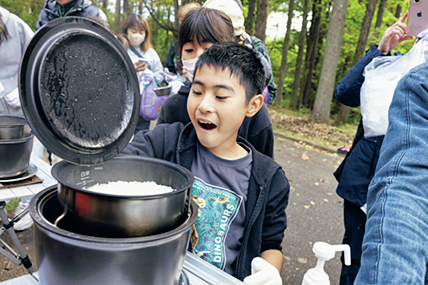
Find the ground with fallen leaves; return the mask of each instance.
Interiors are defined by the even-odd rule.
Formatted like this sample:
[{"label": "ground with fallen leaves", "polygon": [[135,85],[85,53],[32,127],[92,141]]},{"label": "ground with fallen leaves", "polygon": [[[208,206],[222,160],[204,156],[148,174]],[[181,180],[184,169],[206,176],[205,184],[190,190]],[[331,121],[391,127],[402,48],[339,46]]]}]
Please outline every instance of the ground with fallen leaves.
[{"label": "ground with fallen leaves", "polygon": [[305,118],[286,114],[277,108],[269,108],[269,112],[271,117],[275,132],[290,137],[317,145],[325,147],[334,151],[343,146],[351,146],[357,127],[352,125],[340,128],[332,125],[311,122]]}]

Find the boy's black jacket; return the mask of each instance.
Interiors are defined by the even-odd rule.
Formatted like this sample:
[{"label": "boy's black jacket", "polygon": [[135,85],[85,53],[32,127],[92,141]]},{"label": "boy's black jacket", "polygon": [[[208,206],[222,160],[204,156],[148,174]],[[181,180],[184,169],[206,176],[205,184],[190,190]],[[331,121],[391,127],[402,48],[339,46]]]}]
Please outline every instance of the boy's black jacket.
[{"label": "boy's black jacket", "polygon": [[[261,252],[271,249],[282,250],[281,245],[286,227],[286,218],[285,209],[288,203],[289,191],[289,183],[281,166],[268,157],[255,150],[246,140],[238,137],[238,141],[243,143],[252,150],[253,162],[246,205],[245,231],[240,252],[235,262],[236,270],[235,277],[242,280],[251,273],[251,262],[253,258],[259,256]],[[161,124],[148,133],[138,132],[132,143],[128,144],[122,153],[127,154],[134,154],[158,158],[173,162],[190,169],[196,154],[196,148],[197,138],[195,129],[191,123],[185,126],[178,122],[173,124]]]}]

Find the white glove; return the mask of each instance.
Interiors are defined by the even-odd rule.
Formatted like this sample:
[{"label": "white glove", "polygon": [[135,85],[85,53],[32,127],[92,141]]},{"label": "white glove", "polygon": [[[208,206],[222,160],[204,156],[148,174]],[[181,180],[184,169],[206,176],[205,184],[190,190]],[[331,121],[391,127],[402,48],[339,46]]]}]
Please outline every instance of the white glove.
[{"label": "white glove", "polygon": [[140,91],[144,90],[145,86],[149,85],[153,80],[154,76],[153,72],[146,68],[144,71],[138,72],[140,88]]},{"label": "white glove", "polygon": [[360,208],[367,216],[367,203],[366,203],[361,207]]},{"label": "white glove", "polygon": [[185,85],[183,83],[177,80],[173,80],[175,81],[171,81],[168,86],[169,86],[173,87],[171,89],[171,93],[169,94],[173,95],[177,94],[177,93],[181,87],[181,86]]},{"label": "white glove", "polygon": [[153,80],[154,76],[153,72],[147,68],[143,71],[142,72],[142,76],[144,79],[144,81],[148,81],[151,82]]},{"label": "white glove", "polygon": [[10,106],[16,108],[21,106],[20,100],[19,97],[19,93],[18,88],[16,88],[10,93],[4,96],[6,103]]},{"label": "white glove", "polygon": [[267,261],[260,257],[257,257],[252,260],[252,274],[244,279],[244,285],[282,285],[282,280],[280,275],[277,269]]},{"label": "white glove", "polygon": [[0,81],[0,95],[4,90],[5,89],[1,82]]}]

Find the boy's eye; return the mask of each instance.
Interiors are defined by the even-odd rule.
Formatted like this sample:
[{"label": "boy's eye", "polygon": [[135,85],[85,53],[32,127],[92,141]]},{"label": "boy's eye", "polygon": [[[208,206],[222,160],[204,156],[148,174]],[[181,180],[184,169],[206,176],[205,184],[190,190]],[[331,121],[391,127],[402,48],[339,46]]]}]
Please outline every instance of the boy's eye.
[{"label": "boy's eye", "polygon": [[227,96],[216,96],[217,99],[224,100],[228,98]]},{"label": "boy's eye", "polygon": [[185,49],[184,51],[187,53],[191,53],[194,52],[194,49]]},{"label": "boy's eye", "polygon": [[194,90],[192,90],[192,94],[197,95],[202,95],[202,93]]}]

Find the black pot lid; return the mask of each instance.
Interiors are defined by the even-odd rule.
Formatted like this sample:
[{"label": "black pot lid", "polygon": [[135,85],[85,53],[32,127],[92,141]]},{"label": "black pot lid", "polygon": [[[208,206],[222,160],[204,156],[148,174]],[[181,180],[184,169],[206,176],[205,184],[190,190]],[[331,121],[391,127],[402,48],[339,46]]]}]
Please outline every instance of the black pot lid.
[{"label": "black pot lid", "polygon": [[114,157],[127,145],[133,134],[139,117],[140,97],[137,77],[132,62],[120,42],[108,30],[91,20],[79,17],[66,17],[51,21],[41,28],[34,36],[25,52],[19,73],[20,77],[19,89],[24,113],[31,127],[39,139],[50,151],[68,162],[79,164],[94,164],[103,162]]}]

